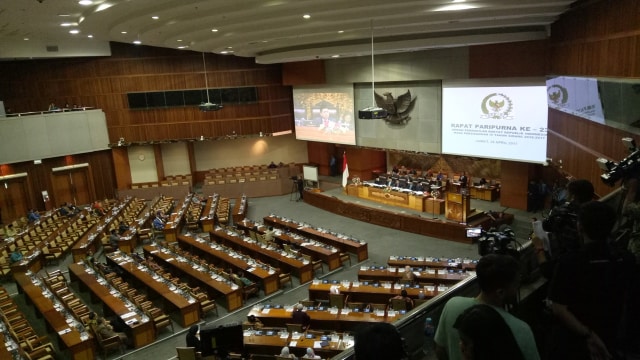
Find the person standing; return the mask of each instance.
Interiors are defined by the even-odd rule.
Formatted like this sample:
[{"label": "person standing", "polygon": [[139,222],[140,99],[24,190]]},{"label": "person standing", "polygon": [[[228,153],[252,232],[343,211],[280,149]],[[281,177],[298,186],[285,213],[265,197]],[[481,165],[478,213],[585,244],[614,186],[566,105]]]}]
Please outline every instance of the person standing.
[{"label": "person standing", "polygon": [[526,360],[539,360],[540,358],[532,331],[526,323],[504,310],[505,305],[515,298],[517,293],[520,279],[520,265],[516,259],[508,255],[496,254],[488,254],[481,258],[476,268],[477,279],[480,287],[480,294],[474,298],[462,297],[453,297],[445,304],[435,333],[436,355],[439,360],[460,360],[464,358],[460,348],[460,337],[458,331],[453,328],[458,317],[467,309],[478,304],[486,304],[492,306],[500,314],[511,330],[521,351]]},{"label": "person standing", "polygon": [[305,331],[309,328],[311,319],[307,313],[303,311],[303,305],[301,304],[297,304],[295,309],[292,314],[291,320],[293,324],[298,324],[302,325],[303,332],[304,331]]},{"label": "person standing", "polygon": [[583,243],[581,249],[567,254],[559,259],[549,285],[548,306],[554,316],[550,337],[548,359],[608,359],[622,349],[621,342],[617,335],[623,324],[623,312],[625,307],[638,305],[627,303],[627,292],[635,278],[634,257],[625,250],[615,249],[609,241],[609,237],[617,219],[615,211],[605,203],[592,201],[582,206],[578,215],[577,229]]}]

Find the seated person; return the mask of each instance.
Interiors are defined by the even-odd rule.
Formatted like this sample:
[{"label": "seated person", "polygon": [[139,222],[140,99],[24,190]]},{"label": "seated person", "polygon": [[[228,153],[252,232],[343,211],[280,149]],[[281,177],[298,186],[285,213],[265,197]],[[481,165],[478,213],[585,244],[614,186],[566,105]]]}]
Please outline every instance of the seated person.
[{"label": "seated person", "polygon": [[186,336],[186,346],[195,348],[196,353],[201,351],[201,342],[199,336],[199,326],[197,325],[192,325],[189,329]]},{"label": "seated person", "polygon": [[105,214],[104,210],[100,201],[95,201],[92,205],[92,209],[93,213],[97,216],[102,216]]},{"label": "seated person", "polygon": [[119,245],[120,237],[117,235],[116,230],[117,229],[111,229],[109,239],[109,243],[113,248],[117,249]]},{"label": "seated person", "polygon": [[155,272],[163,269],[155,262],[151,256],[148,256],[146,261],[146,265],[147,267]]},{"label": "seated person", "polygon": [[40,216],[38,212],[33,209],[30,209],[28,213],[28,221],[31,222],[35,222],[39,220],[40,218]]},{"label": "seated person", "polygon": [[480,179],[478,183],[479,186],[484,186],[488,183],[486,179],[484,177]]},{"label": "seated person", "polygon": [[315,354],[312,348],[309,347],[308,349],[307,347],[306,354],[301,358],[306,359],[321,359],[321,357]]},{"label": "seated person", "polygon": [[118,230],[118,234],[121,235],[125,233],[125,232],[129,230],[129,226],[123,222],[119,224]]},{"label": "seated person", "polygon": [[246,278],[243,272],[241,271],[240,271],[234,276],[238,279],[246,286],[252,285],[253,283],[250,279]]},{"label": "seated person", "polygon": [[65,201],[60,207],[58,211],[61,216],[71,216],[72,214],[71,215],[68,209],[67,204]]},{"label": "seated person", "polygon": [[93,256],[93,252],[90,250],[89,250],[86,255],[84,259],[83,259],[85,263],[86,263],[90,266],[93,267],[95,263],[95,260]]},{"label": "seated person", "polygon": [[8,237],[13,237],[17,235],[17,233],[13,226],[13,224],[9,224],[6,229],[5,232],[5,236]]},{"label": "seated person", "polygon": [[268,226],[270,227],[265,231],[264,235],[264,239],[269,242],[273,241],[275,236],[275,232],[272,226]]},{"label": "seated person", "polygon": [[21,261],[23,258],[23,254],[16,248],[10,255],[10,263],[15,263]]},{"label": "seated person", "polygon": [[408,264],[406,267],[405,265],[404,271],[402,275],[401,280],[404,280],[406,284],[407,281],[411,283],[415,280],[415,274],[413,274],[412,269]]},{"label": "seated person", "polygon": [[402,299],[405,301],[406,305],[406,310],[408,311],[414,308],[414,304],[413,300],[409,297],[407,291],[403,289],[400,294],[390,299],[389,302],[394,299]]},{"label": "seated person", "polygon": [[278,356],[286,358],[296,359],[298,358],[294,355],[290,353],[289,347],[286,346],[282,348],[281,352]]},{"label": "seated person", "polygon": [[271,162],[268,166],[268,168],[277,168],[277,166],[272,160]]},{"label": "seated person", "polygon": [[166,222],[163,215],[161,211],[158,211],[152,223],[153,228],[160,231],[163,230]]},{"label": "seated person", "polygon": [[117,335],[125,345],[130,345],[129,339],[125,333],[119,332],[115,332],[112,327],[108,324],[104,318],[98,317],[97,322],[96,332],[104,339],[112,337]]},{"label": "seated person", "polygon": [[254,329],[259,329],[263,328],[263,324],[259,319],[254,316],[256,315],[250,315],[247,317],[247,321],[246,324]]},{"label": "seated person", "polygon": [[303,311],[303,305],[301,304],[297,304],[295,310],[292,312],[291,321],[292,324],[298,324],[302,325],[303,332],[309,329],[310,323],[310,317],[307,313]]}]

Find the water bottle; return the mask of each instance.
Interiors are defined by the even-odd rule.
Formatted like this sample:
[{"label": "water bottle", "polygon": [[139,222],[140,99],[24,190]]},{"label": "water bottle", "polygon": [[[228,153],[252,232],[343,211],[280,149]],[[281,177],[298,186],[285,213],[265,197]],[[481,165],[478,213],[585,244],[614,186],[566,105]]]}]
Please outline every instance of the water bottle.
[{"label": "water bottle", "polygon": [[435,341],[434,343],[435,328],[433,324],[433,321],[431,317],[427,317],[425,321],[425,325],[424,332],[425,338],[423,346],[423,351],[425,355],[429,359],[435,359]]}]

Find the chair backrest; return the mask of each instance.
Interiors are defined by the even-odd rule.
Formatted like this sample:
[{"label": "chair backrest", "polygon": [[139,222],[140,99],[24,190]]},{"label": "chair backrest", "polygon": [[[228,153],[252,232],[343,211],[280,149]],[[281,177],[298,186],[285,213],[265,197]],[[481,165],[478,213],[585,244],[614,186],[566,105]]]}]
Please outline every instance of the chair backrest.
[{"label": "chair backrest", "polygon": [[286,323],[287,331],[290,333],[295,333],[293,332],[301,333],[303,332],[303,328],[302,324],[294,324],[288,323],[287,325]]},{"label": "chair backrest", "polygon": [[196,358],[196,352],[194,347],[176,347],[177,354],[179,360],[195,360]]},{"label": "chair backrest", "polygon": [[407,310],[406,301],[405,299],[391,299],[391,306],[394,310],[398,311],[399,310]]},{"label": "chair backrest", "polygon": [[344,308],[344,294],[329,294],[329,303],[330,307]]}]

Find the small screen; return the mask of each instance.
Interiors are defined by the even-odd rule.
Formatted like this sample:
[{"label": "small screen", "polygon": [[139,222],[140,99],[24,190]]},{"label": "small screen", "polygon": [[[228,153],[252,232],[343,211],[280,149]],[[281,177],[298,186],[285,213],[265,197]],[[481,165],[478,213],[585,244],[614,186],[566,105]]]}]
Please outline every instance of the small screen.
[{"label": "small screen", "polygon": [[479,237],[480,237],[482,232],[482,228],[478,227],[479,228],[467,228],[466,231],[466,237],[470,238]]}]

